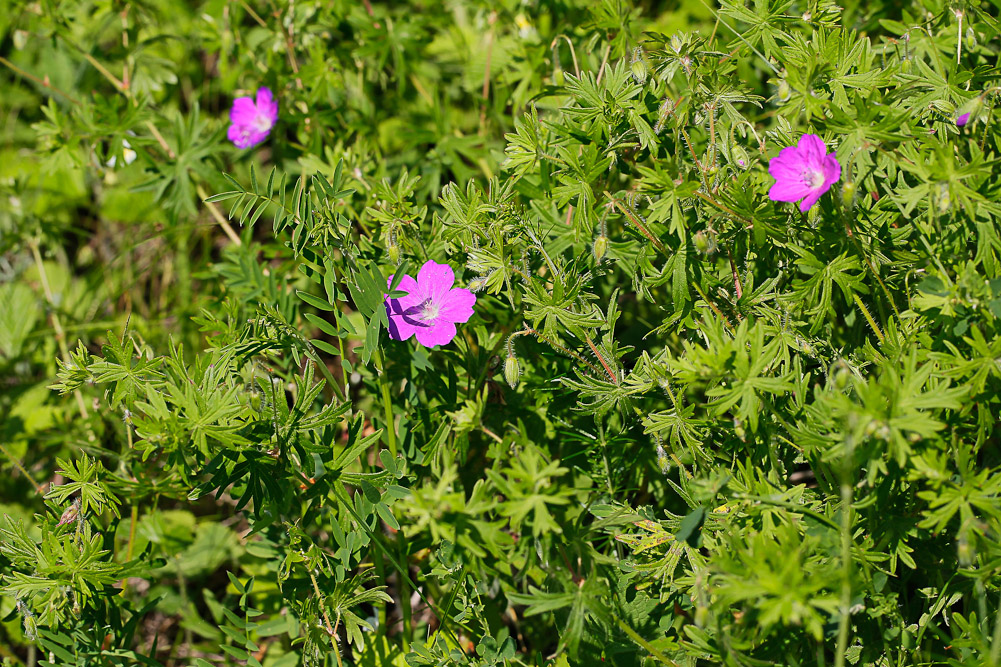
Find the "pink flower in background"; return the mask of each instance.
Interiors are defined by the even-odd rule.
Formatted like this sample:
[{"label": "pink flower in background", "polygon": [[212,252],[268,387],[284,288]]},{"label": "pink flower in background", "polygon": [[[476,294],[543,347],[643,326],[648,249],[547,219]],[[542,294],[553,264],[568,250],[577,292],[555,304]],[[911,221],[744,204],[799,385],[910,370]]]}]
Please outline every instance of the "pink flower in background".
[{"label": "pink flower in background", "polygon": [[969,121],[971,113],[967,112],[958,117],[956,124],[957,126],[962,127],[966,125]]},{"label": "pink flower in background", "polygon": [[250,97],[242,97],[235,99],[230,113],[231,124],[228,130],[228,137],[238,148],[245,149],[261,143],[268,136],[278,117],[278,104],[274,99],[271,91],[266,86],[257,90],[256,101]]},{"label": "pink flower in background", "polygon": [[[418,342],[427,347],[448,344],[457,334],[456,323],[464,323],[472,316],[476,297],[469,289],[453,288],[454,274],[450,266],[428,261],[420,269],[416,280],[408,275],[404,275],[397,289],[409,293],[403,297],[392,299],[387,296],[385,300],[386,311],[389,319],[389,333],[392,340],[406,340],[415,335]],[[388,285],[392,284],[393,276],[390,276]]]},{"label": "pink flower in background", "polygon": [[802,212],[808,211],[831,186],[841,178],[841,167],[835,153],[826,154],[826,145],[819,136],[812,134],[805,134],[800,139],[797,145],[783,148],[778,155],[769,162],[769,174],[776,179],[769,192],[769,198],[774,201],[791,202],[800,201],[799,207]]}]

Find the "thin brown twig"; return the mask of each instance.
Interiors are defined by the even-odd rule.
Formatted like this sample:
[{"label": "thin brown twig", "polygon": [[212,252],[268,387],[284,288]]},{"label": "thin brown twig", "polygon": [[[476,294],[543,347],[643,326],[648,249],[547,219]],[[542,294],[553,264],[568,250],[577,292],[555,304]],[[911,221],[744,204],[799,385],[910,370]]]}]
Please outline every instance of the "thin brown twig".
[{"label": "thin brown twig", "polygon": [[616,386],[620,384],[617,376],[612,370],[590,338],[585,335],[585,341],[598,359],[609,377]]},{"label": "thin brown twig", "polygon": [[[556,49],[557,43],[560,38],[564,39],[568,43],[571,53],[575,75],[578,79],[580,76],[580,70],[577,59],[574,46],[571,40],[566,35],[560,34],[553,41],[550,48],[554,50]],[[558,52],[557,57],[558,59]]]},{"label": "thin brown twig", "polygon": [[612,204],[631,221],[647,239],[664,255],[668,255],[667,249],[660,240],[655,237],[644,225],[635,214],[622,204],[622,202],[611,195],[608,191],[604,191],[604,195],[609,198]]},{"label": "thin brown twig", "polygon": [[82,105],[80,101],[50,83],[47,76],[42,79],[24,70],[5,58],[0,57],[0,63],[19,75],[34,82],[38,85],[59,95],[74,105],[78,106]]},{"label": "thin brown twig", "polygon": [[[239,246],[243,243],[240,238],[224,216],[219,212],[214,203],[206,202],[208,208],[210,213],[223,229],[226,234],[235,245]],[[200,183],[196,187],[196,192],[203,202],[209,197]]]},{"label": "thin brown twig", "polygon": [[33,486],[39,495],[44,495],[44,488],[34,480],[19,460],[12,456],[10,452],[0,443],[0,450]]},{"label": "thin brown twig", "polygon": [[735,262],[732,252],[728,247],[727,249],[727,253],[733,277],[736,300],[741,300],[743,293],[738,271]]}]

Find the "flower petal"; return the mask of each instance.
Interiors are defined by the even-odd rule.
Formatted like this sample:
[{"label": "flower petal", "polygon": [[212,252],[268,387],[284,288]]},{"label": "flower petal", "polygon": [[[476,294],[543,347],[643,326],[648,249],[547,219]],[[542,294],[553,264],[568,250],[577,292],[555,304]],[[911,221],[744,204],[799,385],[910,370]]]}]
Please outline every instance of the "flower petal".
[{"label": "flower petal", "polygon": [[257,115],[257,109],[251,97],[241,97],[234,100],[230,113],[230,121],[235,124],[240,125],[248,125],[252,123]]},{"label": "flower petal", "polygon": [[432,260],[428,260],[421,268],[418,273],[417,280],[420,292],[425,298],[429,298],[439,304],[454,284],[454,272],[448,264],[438,264]]},{"label": "flower petal", "polygon": [[818,167],[822,164],[826,153],[826,146],[823,141],[818,135],[812,134],[805,134],[799,139],[798,146],[801,155],[807,164],[811,166]]},{"label": "flower petal", "polygon": [[419,343],[429,348],[439,345],[448,345],[458,332],[454,323],[440,320],[435,324],[428,327],[420,327],[416,329],[416,337]]},{"label": "flower petal", "polygon": [[958,117],[956,124],[957,126],[962,127],[966,125],[969,121],[971,113],[967,112]]},{"label": "flower petal", "polygon": [[822,187],[814,190],[807,195],[799,205],[801,212],[805,213],[815,204],[828,188]]},{"label": "flower petal", "polygon": [[463,323],[468,321],[473,314],[476,297],[470,290],[462,288],[456,288],[451,290],[441,299],[438,314],[439,319],[456,323]]},{"label": "flower petal", "polygon": [[[388,328],[391,339],[398,340],[408,340],[420,327],[406,311],[421,301],[416,281],[410,275],[403,275],[397,290],[409,292],[406,296],[394,299],[386,297],[385,302],[386,311],[389,322]],[[392,283],[393,276],[391,275],[387,282],[387,290]]]},{"label": "flower petal", "polygon": [[234,143],[239,148],[243,149],[247,148],[253,144],[250,136],[254,133],[248,126],[233,124],[228,128],[227,135],[230,141]]},{"label": "flower petal", "polygon": [[768,195],[772,201],[789,202],[797,201],[811,192],[809,185],[801,180],[777,180],[770,189]]},{"label": "flower petal", "polygon": [[796,146],[790,146],[782,149],[778,155],[770,160],[769,165],[769,173],[772,177],[777,179],[784,178],[799,178],[806,166],[805,162],[799,150]]},{"label": "flower petal", "polygon": [[274,98],[271,90],[265,86],[258,89],[256,97],[256,107],[259,112],[266,117],[273,123],[277,120],[278,112],[278,105]]},{"label": "flower petal", "polygon": [[824,192],[834,183],[841,179],[842,168],[837,158],[836,153],[833,152],[825,156],[823,167],[824,179]]}]

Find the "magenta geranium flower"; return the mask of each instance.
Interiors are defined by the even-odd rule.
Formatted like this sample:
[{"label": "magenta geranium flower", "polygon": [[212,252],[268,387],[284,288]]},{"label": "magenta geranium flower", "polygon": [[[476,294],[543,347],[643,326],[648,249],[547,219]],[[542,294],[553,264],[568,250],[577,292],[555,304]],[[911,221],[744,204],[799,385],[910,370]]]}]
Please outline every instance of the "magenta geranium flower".
[{"label": "magenta geranium flower", "polygon": [[957,126],[962,127],[966,125],[969,121],[971,113],[967,112],[958,117],[956,124]]},{"label": "magenta geranium flower", "polygon": [[831,186],[841,178],[841,166],[834,152],[827,154],[825,144],[819,136],[812,134],[804,134],[796,145],[783,148],[778,155],[769,162],[769,174],[776,179],[769,192],[769,198],[774,201],[791,202],[800,201],[799,207],[802,212],[808,211]]},{"label": "magenta geranium flower", "polygon": [[[456,323],[464,323],[472,316],[476,297],[469,289],[453,288],[454,274],[450,266],[427,261],[420,269],[416,280],[405,274],[396,289],[409,293],[405,296],[395,299],[386,297],[385,303],[389,324],[390,337],[395,340],[406,340],[413,336],[425,347],[448,344],[457,335]],[[392,284],[393,276],[390,276],[388,285]]]},{"label": "magenta geranium flower", "polygon": [[251,147],[260,143],[266,139],[277,120],[278,114],[278,105],[273,96],[272,92],[266,87],[261,87],[256,93],[256,101],[250,97],[242,97],[235,99],[230,113],[231,124],[228,130],[228,138],[239,148],[243,149]]}]

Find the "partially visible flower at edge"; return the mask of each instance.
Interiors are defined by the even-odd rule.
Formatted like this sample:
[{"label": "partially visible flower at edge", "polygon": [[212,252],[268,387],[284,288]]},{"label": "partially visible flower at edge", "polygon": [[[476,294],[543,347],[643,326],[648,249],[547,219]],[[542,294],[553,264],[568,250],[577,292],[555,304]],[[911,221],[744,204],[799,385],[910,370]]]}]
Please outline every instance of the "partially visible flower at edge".
[{"label": "partially visible flower at edge", "polygon": [[[406,296],[394,299],[386,296],[385,305],[389,323],[390,338],[394,340],[406,340],[413,336],[424,346],[429,348],[439,345],[447,345],[457,334],[456,323],[465,323],[473,315],[476,296],[468,289],[453,287],[455,279],[454,273],[450,266],[428,260],[419,271],[416,279],[405,274],[398,285],[397,290],[407,292]],[[393,276],[389,276],[387,286],[392,284]]]},{"label": "partially visible flower at edge", "polygon": [[955,123],[959,127],[963,127],[969,122],[971,114],[970,111],[959,116]]},{"label": "partially visible flower at edge", "polygon": [[800,139],[797,145],[784,148],[769,162],[769,174],[776,180],[769,191],[769,198],[774,201],[791,202],[800,201],[799,207],[802,212],[807,212],[832,185],[841,178],[841,166],[835,153],[826,153],[826,146],[819,136],[812,134],[805,134]]},{"label": "partially visible flower at edge", "polygon": [[[123,149],[122,154],[126,165],[131,165],[137,158],[137,154],[127,139],[123,139],[122,142]],[[115,168],[117,164],[117,157],[113,155],[106,163],[107,167]]]},{"label": "partially visible flower at edge", "polygon": [[263,86],[257,90],[256,101],[248,96],[235,99],[230,114],[230,125],[227,136],[238,148],[244,149],[259,144],[267,138],[278,117],[278,104],[269,88]]}]

